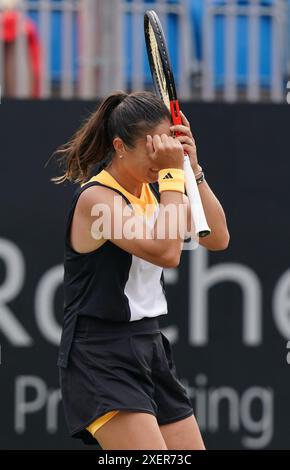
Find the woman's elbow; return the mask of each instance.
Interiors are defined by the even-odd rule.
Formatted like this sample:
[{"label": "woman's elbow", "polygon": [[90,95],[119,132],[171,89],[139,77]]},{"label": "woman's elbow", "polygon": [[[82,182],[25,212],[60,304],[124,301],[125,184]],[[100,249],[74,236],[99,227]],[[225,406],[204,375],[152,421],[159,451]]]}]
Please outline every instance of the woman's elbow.
[{"label": "woman's elbow", "polygon": [[161,262],[162,263],[162,267],[167,268],[175,268],[178,266],[180,262],[181,252],[173,251],[167,251],[167,252],[163,254]]},{"label": "woman's elbow", "polygon": [[220,251],[225,250],[228,248],[230,240],[230,236],[228,231],[226,230],[223,234],[212,243],[211,247],[209,247],[209,250],[214,251]]}]

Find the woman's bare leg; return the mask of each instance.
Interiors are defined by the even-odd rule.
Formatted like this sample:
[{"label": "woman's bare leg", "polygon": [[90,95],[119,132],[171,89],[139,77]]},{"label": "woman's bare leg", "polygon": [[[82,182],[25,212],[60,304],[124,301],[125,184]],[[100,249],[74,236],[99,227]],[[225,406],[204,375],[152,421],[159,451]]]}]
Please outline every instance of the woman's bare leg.
[{"label": "woman's bare leg", "polygon": [[166,450],[167,448],[156,419],[154,415],[147,413],[121,411],[96,431],[94,436],[104,450],[134,450],[139,449],[144,450],[148,449],[157,450]]},{"label": "woman's bare leg", "polygon": [[175,450],[205,450],[205,448],[199,428],[194,416],[193,415],[189,417],[175,422],[170,424],[160,425],[160,430],[162,434],[168,449]]}]

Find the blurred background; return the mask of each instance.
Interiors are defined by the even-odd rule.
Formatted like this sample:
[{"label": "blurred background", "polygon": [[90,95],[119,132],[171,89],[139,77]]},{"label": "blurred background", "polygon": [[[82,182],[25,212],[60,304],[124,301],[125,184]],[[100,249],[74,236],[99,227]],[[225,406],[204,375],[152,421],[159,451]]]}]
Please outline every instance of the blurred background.
[{"label": "blurred background", "polygon": [[0,0],[0,82],[1,86],[0,131],[1,140],[0,265],[0,449],[52,449],[87,448],[68,436],[63,414],[56,363],[62,317],[62,267],[64,225],[73,185],[56,186],[49,180],[59,172],[55,164],[44,166],[54,150],[68,139],[103,97],[115,90],[153,90],[144,42],[143,17],[145,10],[153,8],[160,17],[167,39],[182,109],[190,121],[197,144],[199,159],[209,183],[225,209],[231,237],[229,248],[223,252],[208,252],[202,248],[184,251],[180,268],[165,270],[170,313],[160,323],[172,344],[179,377],[188,389],[207,449],[290,449],[290,255],[289,184],[290,22],[290,0],[127,0]]}]

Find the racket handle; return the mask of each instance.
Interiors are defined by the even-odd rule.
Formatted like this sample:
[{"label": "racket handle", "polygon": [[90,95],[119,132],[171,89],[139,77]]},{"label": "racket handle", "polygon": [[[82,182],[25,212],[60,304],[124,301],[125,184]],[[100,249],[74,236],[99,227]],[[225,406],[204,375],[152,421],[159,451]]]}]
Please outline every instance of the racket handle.
[{"label": "racket handle", "polygon": [[196,235],[199,237],[204,237],[210,234],[212,232],[208,226],[202,204],[194,173],[192,169],[188,155],[185,154],[184,159],[185,186],[190,205],[191,211],[192,216],[195,228]]}]

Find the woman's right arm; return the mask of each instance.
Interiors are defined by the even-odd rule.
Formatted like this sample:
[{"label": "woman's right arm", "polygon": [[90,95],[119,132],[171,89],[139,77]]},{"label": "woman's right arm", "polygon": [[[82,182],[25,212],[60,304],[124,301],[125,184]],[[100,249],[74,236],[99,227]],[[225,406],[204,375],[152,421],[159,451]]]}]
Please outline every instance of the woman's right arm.
[{"label": "woman's right arm", "polygon": [[[126,204],[124,198],[108,188],[97,186],[92,186],[82,193],[79,203],[79,213],[90,225],[91,236],[96,239],[100,237],[110,240],[122,249],[140,258],[162,267],[174,267],[179,264],[182,246],[186,231],[187,207],[183,199],[183,192],[168,190],[160,192],[159,211],[154,226],[149,230],[143,218],[135,214]],[[183,169],[183,150],[179,141],[165,135],[158,139],[155,135],[151,143],[153,147],[149,150],[150,142],[148,142],[148,152],[154,161],[154,166],[161,168],[172,168]],[[154,154],[151,153],[154,148]]]},{"label": "woman's right arm", "polygon": [[[86,213],[90,212],[91,228],[92,237],[96,238],[101,237],[105,239],[109,239],[122,249],[136,256],[163,267],[176,267],[179,263],[182,245],[184,238],[184,231],[186,228],[186,206],[183,201],[181,192],[171,191],[164,191],[161,196],[159,211],[154,227],[150,230],[144,221],[129,208],[123,198],[109,189],[101,187],[91,187],[84,193],[83,204]],[[106,208],[104,211],[104,201],[106,201]]]}]

